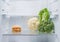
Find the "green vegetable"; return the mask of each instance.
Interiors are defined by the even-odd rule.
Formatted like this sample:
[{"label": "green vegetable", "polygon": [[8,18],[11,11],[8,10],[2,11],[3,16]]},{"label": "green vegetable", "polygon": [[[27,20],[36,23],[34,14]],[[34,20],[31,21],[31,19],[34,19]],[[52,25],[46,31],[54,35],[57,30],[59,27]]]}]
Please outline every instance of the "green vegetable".
[{"label": "green vegetable", "polygon": [[38,31],[40,32],[44,32],[48,33],[52,32],[53,29],[54,31],[54,24],[50,18],[50,16],[49,12],[47,8],[45,8],[40,11],[38,17],[39,15],[39,22]]},{"label": "green vegetable", "polygon": [[47,20],[51,17],[50,16],[49,12],[47,8],[44,9],[39,12],[39,18],[40,22],[43,21],[49,21]]}]

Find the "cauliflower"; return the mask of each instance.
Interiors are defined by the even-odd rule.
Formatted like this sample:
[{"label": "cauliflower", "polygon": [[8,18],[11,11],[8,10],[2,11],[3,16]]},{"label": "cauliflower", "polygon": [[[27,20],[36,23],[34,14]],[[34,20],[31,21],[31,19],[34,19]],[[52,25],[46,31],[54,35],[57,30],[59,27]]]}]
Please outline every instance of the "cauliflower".
[{"label": "cauliflower", "polygon": [[37,17],[34,17],[28,20],[28,26],[30,30],[35,31],[38,29],[39,22]]}]

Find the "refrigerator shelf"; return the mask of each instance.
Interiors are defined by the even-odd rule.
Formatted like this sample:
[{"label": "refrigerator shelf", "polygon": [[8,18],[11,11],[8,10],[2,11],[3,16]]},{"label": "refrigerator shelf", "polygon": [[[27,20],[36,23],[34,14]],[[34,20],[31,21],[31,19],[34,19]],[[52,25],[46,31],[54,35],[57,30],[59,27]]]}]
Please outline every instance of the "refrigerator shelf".
[{"label": "refrigerator shelf", "polygon": [[21,42],[56,42],[56,39],[58,42],[56,35],[57,34],[3,34],[2,38],[2,42],[18,42],[16,41]]},{"label": "refrigerator shelf", "polygon": [[43,35],[48,36],[46,35],[52,36],[56,36],[56,34],[52,33],[54,34],[4,34],[1,36],[45,36]]}]

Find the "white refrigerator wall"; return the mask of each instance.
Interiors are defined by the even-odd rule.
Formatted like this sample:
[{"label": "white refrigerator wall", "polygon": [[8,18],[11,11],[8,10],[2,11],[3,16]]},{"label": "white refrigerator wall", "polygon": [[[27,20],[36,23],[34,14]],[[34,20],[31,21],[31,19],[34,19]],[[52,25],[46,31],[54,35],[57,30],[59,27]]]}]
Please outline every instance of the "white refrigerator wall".
[{"label": "white refrigerator wall", "polygon": [[43,7],[47,7],[46,3],[47,4],[48,3],[44,0],[40,1],[42,0],[35,0],[31,1],[33,0],[29,1],[31,0],[27,1],[25,0],[25,1],[23,0],[19,1],[20,0],[16,1],[12,0],[14,1],[11,0],[7,2],[3,2],[5,3],[2,5],[5,5],[1,8],[5,10],[4,13],[8,15],[20,15],[24,16],[28,16],[32,15],[30,16],[34,15],[33,16],[38,14],[39,10],[43,8]]}]

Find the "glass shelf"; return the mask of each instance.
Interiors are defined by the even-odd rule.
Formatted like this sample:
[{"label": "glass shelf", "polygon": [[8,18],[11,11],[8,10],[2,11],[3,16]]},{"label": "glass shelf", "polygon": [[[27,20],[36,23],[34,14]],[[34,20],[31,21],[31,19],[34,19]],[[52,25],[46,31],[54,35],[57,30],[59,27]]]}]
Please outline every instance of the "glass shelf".
[{"label": "glass shelf", "polygon": [[3,36],[56,36],[56,34],[52,33],[54,34],[48,34],[44,33],[46,34],[3,34]]},{"label": "glass shelf", "polygon": [[54,41],[58,38],[56,38],[56,34],[3,34],[2,38],[3,36],[2,41],[5,42],[56,42]]}]

